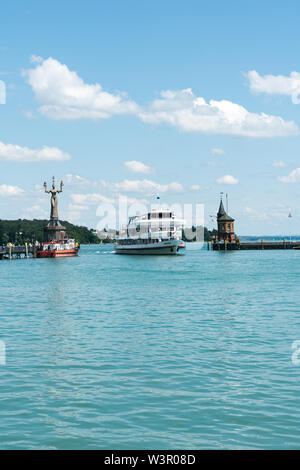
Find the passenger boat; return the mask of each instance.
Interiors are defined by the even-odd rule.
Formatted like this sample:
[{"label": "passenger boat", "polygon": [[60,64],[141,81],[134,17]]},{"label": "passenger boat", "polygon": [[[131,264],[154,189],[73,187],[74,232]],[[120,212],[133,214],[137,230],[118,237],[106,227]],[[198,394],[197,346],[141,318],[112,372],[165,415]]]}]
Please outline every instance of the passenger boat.
[{"label": "passenger boat", "polygon": [[115,246],[115,253],[119,254],[150,255],[176,255],[183,252],[185,247],[185,243],[182,239],[182,231],[185,220],[177,219],[171,210],[154,209],[144,215],[138,216],[130,217],[125,232],[118,237]]},{"label": "passenger boat", "polygon": [[69,257],[78,255],[79,248],[80,248],[78,243],[75,243],[75,239],[67,239],[67,240],[46,242],[42,243],[36,253],[36,258],[54,258]]}]

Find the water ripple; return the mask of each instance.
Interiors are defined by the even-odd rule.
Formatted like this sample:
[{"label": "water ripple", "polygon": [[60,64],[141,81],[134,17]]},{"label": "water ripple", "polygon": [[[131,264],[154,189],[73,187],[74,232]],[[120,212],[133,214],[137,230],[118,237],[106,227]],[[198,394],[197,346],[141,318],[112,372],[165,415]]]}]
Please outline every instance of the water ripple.
[{"label": "water ripple", "polygon": [[257,252],[213,253],[198,249],[188,250],[185,257],[130,257],[114,255],[112,246],[82,247],[80,257],[66,260],[32,260],[0,262],[1,290],[1,339],[7,343],[7,365],[0,367],[0,449],[131,449],[175,449],[299,448],[298,426],[300,414],[299,399],[299,383],[300,367],[291,363],[292,342],[300,338],[299,298],[298,293],[299,265],[297,252]]}]

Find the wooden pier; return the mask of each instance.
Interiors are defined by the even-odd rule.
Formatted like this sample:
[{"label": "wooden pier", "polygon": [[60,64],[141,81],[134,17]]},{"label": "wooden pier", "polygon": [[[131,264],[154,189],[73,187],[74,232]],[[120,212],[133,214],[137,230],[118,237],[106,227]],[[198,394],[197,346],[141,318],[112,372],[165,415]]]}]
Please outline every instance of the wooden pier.
[{"label": "wooden pier", "polygon": [[207,246],[208,250],[216,251],[220,251],[247,250],[280,250],[300,248],[300,241],[288,241],[284,240],[280,241],[265,241],[263,240],[251,242],[241,241],[237,240],[237,241],[233,243],[227,242],[217,242],[219,241],[208,242]]},{"label": "wooden pier", "polygon": [[11,245],[7,246],[0,246],[0,260],[5,259],[26,258],[32,257],[36,257],[36,247],[34,246],[30,246],[27,244],[20,246],[15,246]]}]

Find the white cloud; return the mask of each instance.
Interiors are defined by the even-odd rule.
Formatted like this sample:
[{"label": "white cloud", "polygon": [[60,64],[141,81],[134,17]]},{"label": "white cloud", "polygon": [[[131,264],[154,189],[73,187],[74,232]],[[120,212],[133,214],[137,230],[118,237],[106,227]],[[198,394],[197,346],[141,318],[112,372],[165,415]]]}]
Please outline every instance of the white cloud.
[{"label": "white cloud", "polygon": [[268,115],[264,113],[258,114],[249,112],[242,106],[226,100],[217,101],[211,100],[207,104],[203,97],[196,97],[190,89],[176,91],[165,91],[161,92],[161,98],[154,101],[148,110],[139,112],[140,118],[145,122],[156,124],[166,123],[172,125],[185,132],[195,132],[213,134],[222,134],[252,137],[266,137],[298,135],[298,128],[294,121],[286,121],[278,116]]},{"label": "white cloud", "polygon": [[71,159],[70,155],[55,147],[51,147],[45,146],[39,149],[31,149],[27,147],[22,147],[18,145],[10,144],[5,144],[2,142],[0,142],[0,160],[16,161],[21,162],[27,162],[50,161],[58,161],[69,160]]},{"label": "white cloud", "polygon": [[23,194],[24,192],[24,190],[23,190],[17,186],[14,186],[3,184],[1,185],[0,186],[0,196],[5,197],[15,196],[19,196]]},{"label": "white cloud", "polygon": [[88,204],[89,203],[93,204],[102,202],[104,203],[113,204],[114,200],[100,194],[94,193],[90,193],[92,194],[72,194],[71,197],[74,203],[81,205],[86,203]]},{"label": "white cloud", "polygon": [[233,185],[238,183],[239,181],[238,179],[231,175],[224,175],[224,176],[217,179],[216,182],[219,184],[226,184]]},{"label": "white cloud", "polygon": [[[177,182],[173,182],[166,184],[160,184],[147,179],[139,180],[132,180],[126,179],[120,182],[115,182],[115,183],[102,180],[95,182],[76,174],[67,174],[64,179],[64,182],[70,186],[77,187],[78,193],[73,192],[71,196],[73,203],[81,205],[87,204],[95,204],[101,202],[111,204],[115,203],[117,194],[122,195],[122,193],[138,193],[148,195],[170,192],[179,192],[183,190],[183,186]],[[131,204],[136,203],[147,203],[148,200],[125,196],[127,197],[127,202]],[[83,189],[89,187],[90,193],[84,193]],[[94,191],[100,191],[105,193],[105,195]],[[112,195],[112,198],[106,195]]]},{"label": "white cloud", "polygon": [[192,185],[190,188],[190,190],[195,191],[199,191],[201,190],[201,186],[196,184],[197,185]]},{"label": "white cloud", "polygon": [[291,173],[287,176],[279,177],[278,178],[281,182],[288,183],[299,183],[300,181],[300,168],[297,168],[290,172]]},{"label": "white cloud", "polygon": [[[149,204],[149,200],[145,199],[139,199],[132,197],[126,197],[125,195],[127,203],[130,204],[142,204],[146,205]],[[123,195],[122,197],[124,197]]]},{"label": "white cloud", "polygon": [[22,112],[24,116],[28,119],[35,119],[35,117],[34,113],[30,110],[23,110]]},{"label": "white cloud", "polygon": [[73,174],[66,174],[64,178],[64,182],[70,186],[70,185],[79,186],[94,185],[96,184],[92,182],[86,178],[79,175]]},{"label": "white cloud", "polygon": [[257,214],[257,211],[251,208],[247,207],[246,206],[245,210],[247,214]]},{"label": "white cloud", "polygon": [[245,208],[245,211],[248,216],[253,219],[260,220],[272,220],[277,219],[282,220],[287,219],[289,212],[290,214],[290,209],[284,206],[276,204],[277,208],[268,208],[268,213],[248,207]]},{"label": "white cloud", "polygon": [[207,103],[204,98],[195,96],[190,88],[177,91],[161,91],[161,98],[153,101],[147,109],[139,106],[133,101],[127,99],[125,93],[111,93],[103,90],[99,83],[87,84],[75,71],[71,71],[67,66],[52,58],[45,59],[35,56],[31,56],[34,67],[23,72],[37,99],[41,105],[38,111],[52,119],[107,119],[114,115],[131,114],[138,116],[142,121],[154,124],[168,123],[185,132],[195,132],[213,134],[222,134],[252,137],[266,137],[298,135],[298,128],[294,121],[285,121],[282,117],[249,112],[242,106],[226,100],[211,100]]},{"label": "white cloud", "polygon": [[25,211],[29,214],[33,214],[35,218],[41,217],[48,216],[48,212],[43,208],[39,205],[37,204],[26,208]]},{"label": "white cloud", "polygon": [[290,220],[288,219],[290,212],[291,211],[287,209],[283,209],[275,210],[273,209],[270,215],[272,219],[275,218],[283,220]]},{"label": "white cloud", "polygon": [[34,63],[38,64],[43,62],[43,58],[39,56],[33,54],[30,56],[30,60],[33,64]]},{"label": "white cloud", "polygon": [[90,209],[89,206],[83,205],[74,204],[70,203],[68,207],[71,211],[86,211]]},{"label": "white cloud", "polygon": [[267,213],[260,212],[256,210],[246,206],[245,211],[251,218],[259,220],[267,220],[268,218],[269,217],[265,214]]},{"label": "white cloud", "polygon": [[296,72],[291,72],[290,76],[276,75],[268,75],[260,76],[257,72],[253,70],[246,73],[250,83],[250,90],[254,92],[260,93],[264,93],[272,95],[283,95],[290,96],[294,104],[299,104],[300,102],[299,96],[300,92],[300,73]]},{"label": "white cloud", "polygon": [[124,164],[127,169],[135,173],[145,173],[143,174],[152,173],[153,171],[153,169],[142,162],[138,161],[126,161]]},{"label": "white cloud", "polygon": [[211,151],[212,154],[215,155],[221,155],[225,154],[224,150],[220,148],[212,148]]},{"label": "white cloud", "polygon": [[123,94],[114,94],[104,91],[99,83],[91,84],[85,83],[81,77],[79,77],[75,71],[71,71],[67,66],[52,58],[44,59],[34,57],[35,68],[23,71],[23,76],[25,76],[33,91],[37,99],[41,104],[39,111],[43,114],[52,119],[64,119],[68,120],[77,119],[105,119],[118,114],[136,114],[138,111],[138,106],[132,101],[125,99]]},{"label": "white cloud", "polygon": [[67,211],[66,217],[69,222],[75,224],[77,224],[80,219],[81,216],[80,212],[70,210],[72,211]]},{"label": "white cloud", "polygon": [[280,160],[275,160],[272,162],[272,166],[277,167],[285,167],[286,165],[286,163]]},{"label": "white cloud", "polygon": [[103,187],[111,190],[117,192],[135,192],[147,194],[153,194],[169,192],[179,192],[183,190],[181,183],[174,182],[167,184],[162,184],[156,183],[150,180],[131,180],[125,179],[124,181],[117,183],[108,183],[102,180],[100,183]]}]

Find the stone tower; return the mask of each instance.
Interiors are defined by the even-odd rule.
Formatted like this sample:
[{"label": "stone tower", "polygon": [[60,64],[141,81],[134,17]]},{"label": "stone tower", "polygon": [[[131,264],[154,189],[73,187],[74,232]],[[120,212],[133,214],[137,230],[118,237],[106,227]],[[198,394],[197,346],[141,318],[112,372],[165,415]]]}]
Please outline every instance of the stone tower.
[{"label": "stone tower", "polygon": [[217,214],[218,234],[218,241],[224,241],[234,243],[236,242],[236,237],[234,231],[234,219],[227,214],[224,208],[223,202],[221,197],[221,199],[219,209]]}]

